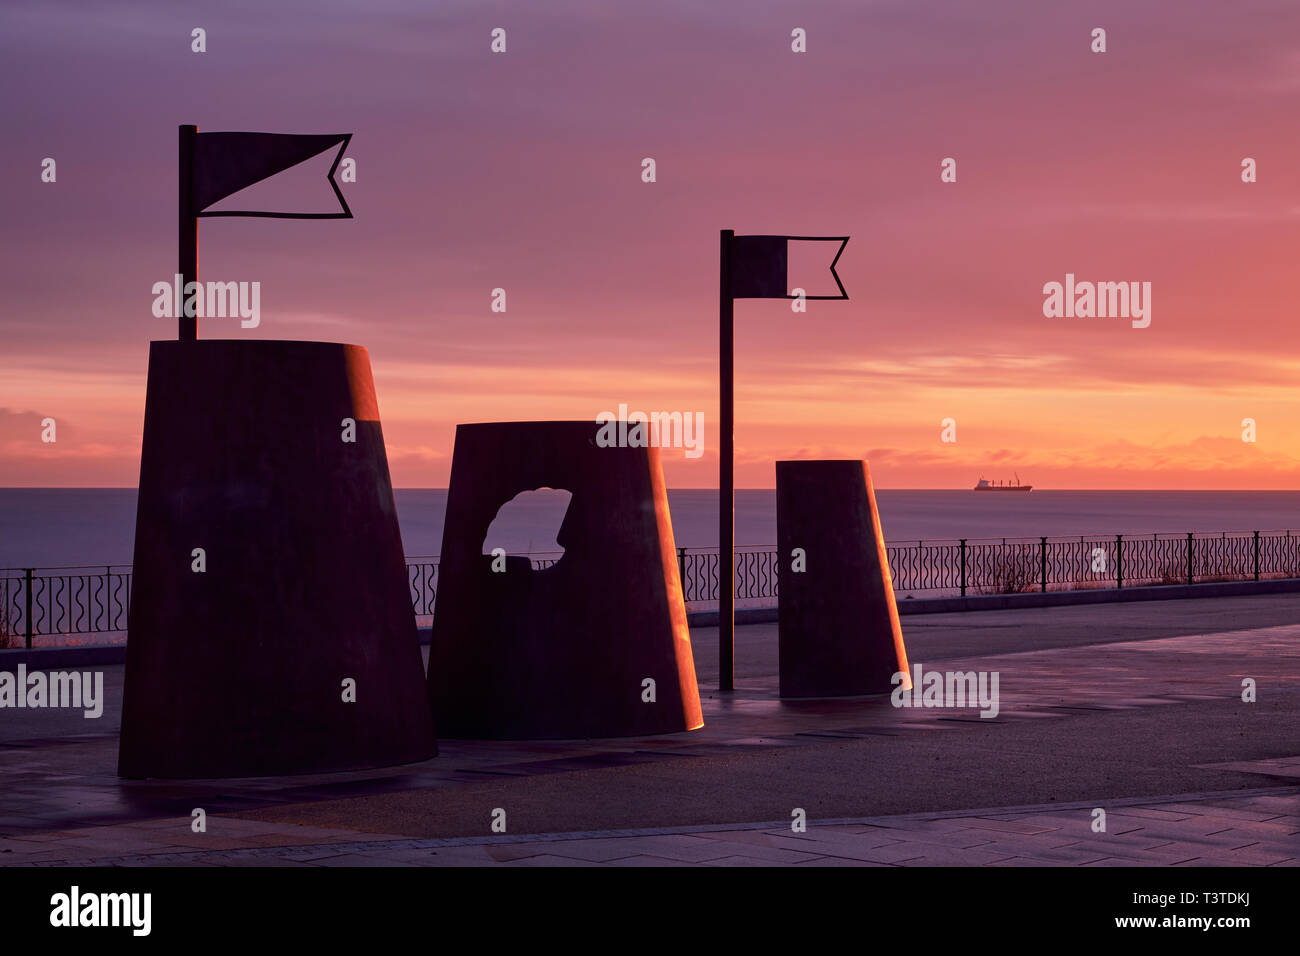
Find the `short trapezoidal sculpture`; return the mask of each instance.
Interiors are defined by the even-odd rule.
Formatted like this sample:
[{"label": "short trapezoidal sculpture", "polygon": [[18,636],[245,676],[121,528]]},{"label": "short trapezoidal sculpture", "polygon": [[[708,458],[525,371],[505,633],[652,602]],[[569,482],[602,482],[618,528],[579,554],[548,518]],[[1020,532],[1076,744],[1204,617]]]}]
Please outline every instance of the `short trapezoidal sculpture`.
[{"label": "short trapezoidal sculpture", "polygon": [[[517,739],[602,737],[686,731],[703,724],[665,488],[657,448],[600,447],[594,421],[461,424],[457,427],[440,564],[428,682],[438,733],[443,737]],[[556,540],[566,551],[556,565],[535,571],[526,557],[496,558],[483,553],[485,535],[499,508],[519,493],[544,487],[568,490],[573,496]]]},{"label": "short trapezoidal sculpture", "polygon": [[865,695],[892,691],[894,673],[908,673],[907,657],[897,611],[886,550],[867,461],[858,460],[776,461],[778,546],[780,696],[794,698]]}]

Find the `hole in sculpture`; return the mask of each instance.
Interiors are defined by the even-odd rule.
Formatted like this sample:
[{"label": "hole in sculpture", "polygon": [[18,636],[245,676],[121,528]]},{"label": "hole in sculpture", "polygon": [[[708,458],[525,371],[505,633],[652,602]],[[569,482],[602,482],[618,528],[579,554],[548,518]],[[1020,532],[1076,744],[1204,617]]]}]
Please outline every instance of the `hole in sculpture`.
[{"label": "hole in sculpture", "polygon": [[557,540],[572,498],[571,491],[544,487],[520,493],[500,507],[488,529],[482,544],[482,553],[489,555],[497,548],[503,549],[507,555],[530,555],[534,570],[552,566],[562,558],[564,549]]}]

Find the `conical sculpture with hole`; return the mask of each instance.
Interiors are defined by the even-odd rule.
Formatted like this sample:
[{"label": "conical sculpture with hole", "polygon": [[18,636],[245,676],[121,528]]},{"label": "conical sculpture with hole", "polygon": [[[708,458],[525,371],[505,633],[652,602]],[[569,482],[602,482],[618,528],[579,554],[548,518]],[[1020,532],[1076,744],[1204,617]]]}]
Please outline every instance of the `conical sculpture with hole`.
[{"label": "conical sculpture with hole", "polygon": [[[604,447],[600,425],[590,421],[461,424],[457,427],[441,554],[427,687],[440,737],[522,739],[611,737],[688,731],[703,725],[680,577],[658,447]],[[499,508],[522,492],[544,487],[568,490],[573,497],[556,539],[565,552],[555,565],[535,570],[526,556],[494,557],[484,538]]]}]

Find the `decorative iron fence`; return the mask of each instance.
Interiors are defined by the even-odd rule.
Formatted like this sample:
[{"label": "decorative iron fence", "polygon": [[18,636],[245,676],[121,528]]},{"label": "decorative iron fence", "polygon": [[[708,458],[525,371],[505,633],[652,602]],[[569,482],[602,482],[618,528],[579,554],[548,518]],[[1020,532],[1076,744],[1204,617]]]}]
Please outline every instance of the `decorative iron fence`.
[{"label": "decorative iron fence", "polygon": [[[417,618],[432,617],[437,592],[439,557],[435,556],[406,556],[406,562],[408,582],[414,613]],[[533,568],[537,570],[553,566],[561,559],[563,552],[537,552],[528,555]]]},{"label": "decorative iron fence", "polygon": [[129,565],[30,569],[0,569],[0,649],[23,646],[31,647],[34,636],[123,632],[127,630],[127,619],[130,600],[131,569]]},{"label": "decorative iron fence", "polygon": [[[887,551],[895,594],[995,594],[1181,584],[1300,577],[1300,532],[1270,531],[1132,535],[1049,536],[1030,538],[920,540],[888,544]],[[736,558],[737,599],[777,597],[777,552],[772,548],[739,549]],[[679,561],[686,602],[717,602],[718,554],[714,549],[679,549]]]},{"label": "decorative iron fence", "polygon": [[[895,594],[963,595],[1201,583],[1300,577],[1300,531],[1280,530],[1173,534],[1056,536],[985,539],[950,539],[895,542],[886,546]],[[127,632],[131,584],[130,565],[36,569],[0,569],[0,648],[29,646],[37,636]],[[736,548],[736,600],[771,602],[777,598],[777,551],[773,547],[751,546]],[[697,607],[718,601],[718,550],[680,548],[677,559],[686,602]],[[407,557],[408,586],[416,617],[429,618],[434,611],[438,581],[437,556]],[[538,570],[558,563],[559,553],[527,555]]]}]

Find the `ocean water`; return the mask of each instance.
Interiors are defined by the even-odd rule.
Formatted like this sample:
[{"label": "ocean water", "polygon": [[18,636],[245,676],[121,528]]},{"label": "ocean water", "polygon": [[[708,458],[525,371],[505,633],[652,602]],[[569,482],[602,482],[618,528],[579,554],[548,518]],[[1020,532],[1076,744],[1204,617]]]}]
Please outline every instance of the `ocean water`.
[{"label": "ocean water", "polygon": [[[1026,494],[978,493],[967,490],[878,490],[877,495],[885,537],[892,543],[921,539],[1028,537],[1078,534],[1233,531],[1300,529],[1300,492],[1034,491]],[[136,493],[134,489],[0,489],[0,568],[129,564],[132,559]],[[526,494],[501,510],[485,544],[512,552],[556,550],[555,537],[567,503],[567,492],[540,491]],[[440,553],[446,489],[398,489],[395,494],[405,551],[409,556]],[[681,490],[668,492],[677,547],[708,548],[717,545],[717,492],[709,490]],[[769,490],[741,490],[736,494],[736,541],[737,545],[774,545],[776,540],[775,493]]]}]

